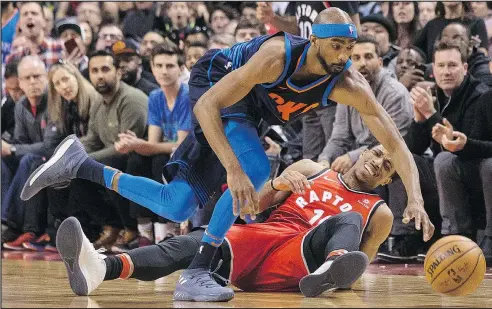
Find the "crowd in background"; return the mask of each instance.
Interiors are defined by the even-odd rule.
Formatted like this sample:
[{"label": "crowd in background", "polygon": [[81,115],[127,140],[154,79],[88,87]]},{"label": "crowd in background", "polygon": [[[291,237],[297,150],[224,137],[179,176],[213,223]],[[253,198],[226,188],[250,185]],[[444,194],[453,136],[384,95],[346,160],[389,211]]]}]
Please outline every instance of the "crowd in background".
[{"label": "crowd in background", "polygon": [[[392,210],[395,218],[390,239],[379,249],[378,258],[386,262],[418,262],[432,243],[444,235],[457,234],[467,236],[480,244],[488,263],[492,262],[492,136],[492,65],[488,56],[492,51],[492,2],[315,2],[2,2],[2,54],[1,159],[2,247],[10,250],[57,251],[54,241],[58,225],[69,216],[76,216],[95,247],[119,253],[161,241],[208,223],[215,200],[181,224],[167,220],[105,188],[80,179],[42,191],[28,201],[20,200],[20,192],[30,174],[50,157],[61,140],[72,133],[78,137],[91,157],[104,164],[134,175],[147,177],[163,183],[170,181],[162,173],[162,168],[188,134],[193,134],[187,83],[194,64],[209,50],[228,48],[260,36],[284,31],[309,39],[313,22],[319,12],[328,7],[339,7],[350,15],[359,35],[352,54],[353,65],[368,81],[378,101],[393,119],[414,157],[418,168],[425,207],[437,230],[431,242],[423,243],[421,232],[401,222],[408,197],[400,179],[376,189]],[[364,150],[376,141],[356,110],[346,105],[335,105],[308,113],[304,118],[284,127],[263,125],[258,129],[271,164],[273,177],[290,164],[304,158],[314,160],[342,174],[351,168]],[[266,212],[255,221],[268,217]]]}]

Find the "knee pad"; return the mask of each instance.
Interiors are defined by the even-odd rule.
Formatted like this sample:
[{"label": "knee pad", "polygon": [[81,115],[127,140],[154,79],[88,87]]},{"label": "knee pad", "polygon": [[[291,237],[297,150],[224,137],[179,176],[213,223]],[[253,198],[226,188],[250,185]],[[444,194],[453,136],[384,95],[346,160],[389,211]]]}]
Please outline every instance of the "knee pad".
[{"label": "knee pad", "polygon": [[345,224],[350,224],[355,225],[359,227],[359,230],[362,226],[363,218],[361,214],[356,212],[348,212],[338,215],[340,216],[339,220],[341,220],[338,222]]}]

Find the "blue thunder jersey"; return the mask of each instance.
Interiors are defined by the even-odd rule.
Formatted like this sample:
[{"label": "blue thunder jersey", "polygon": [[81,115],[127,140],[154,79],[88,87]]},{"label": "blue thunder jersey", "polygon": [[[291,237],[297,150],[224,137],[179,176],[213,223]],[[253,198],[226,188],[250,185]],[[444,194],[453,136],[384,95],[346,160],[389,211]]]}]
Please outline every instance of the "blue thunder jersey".
[{"label": "blue thunder jersey", "polygon": [[[219,50],[210,50],[194,65],[189,82],[190,86],[203,89],[194,94],[190,93],[192,106],[202,94],[227,74],[243,66],[259,49],[264,42],[273,37],[283,35],[285,39],[285,46],[286,52],[284,69],[278,80],[270,84],[256,85],[248,95],[237,103],[222,111],[222,118],[245,118],[257,123],[262,119],[271,125],[280,125],[293,120],[311,110],[327,106],[333,103],[328,98],[333,88],[343,72],[337,74],[324,76],[305,85],[297,85],[290,79],[305,63],[307,52],[310,46],[310,41],[284,32],[280,32],[273,35],[257,37],[250,41],[236,44],[230,48]],[[344,71],[351,67],[350,59],[345,66]]]}]

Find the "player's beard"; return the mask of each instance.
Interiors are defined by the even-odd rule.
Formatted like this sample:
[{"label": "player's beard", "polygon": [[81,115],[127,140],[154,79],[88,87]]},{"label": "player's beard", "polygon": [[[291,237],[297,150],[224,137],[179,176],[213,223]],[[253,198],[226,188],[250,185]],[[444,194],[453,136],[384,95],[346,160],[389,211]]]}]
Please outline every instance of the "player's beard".
[{"label": "player's beard", "polygon": [[332,68],[331,66],[327,64],[327,63],[324,59],[320,54],[318,50],[317,56],[318,60],[322,66],[325,71],[329,74],[337,74],[341,72],[342,71],[345,64],[334,64],[334,66],[338,66],[342,68],[342,70]]}]

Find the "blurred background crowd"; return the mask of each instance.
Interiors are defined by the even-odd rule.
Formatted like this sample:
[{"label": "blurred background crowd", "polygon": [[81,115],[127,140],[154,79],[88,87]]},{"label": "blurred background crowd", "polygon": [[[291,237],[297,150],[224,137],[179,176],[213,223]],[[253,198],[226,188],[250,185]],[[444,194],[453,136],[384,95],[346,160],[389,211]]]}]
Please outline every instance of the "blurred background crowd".
[{"label": "blurred background crowd", "polygon": [[[319,12],[328,7],[339,7],[351,16],[359,35],[352,56],[353,65],[368,81],[378,101],[394,120],[417,163],[426,210],[436,227],[436,234],[430,243],[423,243],[421,232],[401,222],[407,199],[401,179],[376,189],[395,213],[392,233],[377,255],[384,262],[408,263],[421,261],[431,243],[444,235],[460,234],[479,242],[488,262],[492,262],[492,93],[492,67],[489,56],[492,51],[492,2],[370,2],[366,1],[256,2],[2,2],[2,52],[1,161],[2,245],[4,249],[58,252],[54,241],[58,225],[68,216],[76,216],[95,247],[119,253],[161,241],[208,223],[214,201],[181,224],[166,220],[108,190],[83,180],[76,180],[59,187],[44,190],[27,202],[18,197],[29,175],[51,156],[59,142],[71,133],[77,135],[92,158],[133,175],[143,176],[165,183],[161,169],[192,128],[187,83],[194,64],[210,49],[224,49],[260,36],[285,31],[309,39],[313,22]],[[315,160],[338,172],[346,172],[375,140],[355,109],[344,105],[334,105],[308,114],[302,119],[283,127],[263,125],[258,129],[271,164],[273,177],[290,164],[304,158]],[[268,217],[265,212],[256,221]]]}]

